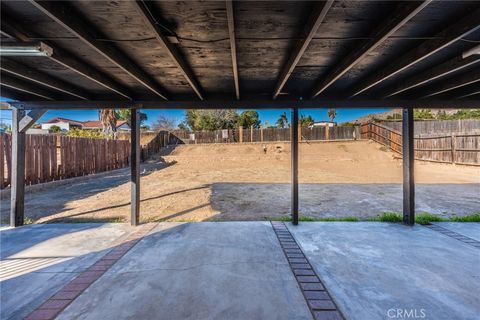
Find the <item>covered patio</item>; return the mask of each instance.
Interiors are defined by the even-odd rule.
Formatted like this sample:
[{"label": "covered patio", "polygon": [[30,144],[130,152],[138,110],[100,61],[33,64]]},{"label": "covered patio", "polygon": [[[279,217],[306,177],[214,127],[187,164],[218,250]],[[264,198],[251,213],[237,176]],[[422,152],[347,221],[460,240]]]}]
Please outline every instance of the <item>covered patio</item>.
[{"label": "covered patio", "polygon": [[[476,319],[480,313],[478,270],[479,254],[478,224],[415,226],[414,131],[413,108],[480,108],[479,81],[480,4],[475,1],[294,1],[268,2],[74,1],[1,1],[1,96],[12,99],[1,107],[12,111],[12,169],[10,211],[10,228],[0,231],[2,246],[1,317],[7,319],[313,319],[375,319],[417,317],[432,319]],[[291,111],[291,222],[154,223],[140,224],[140,109],[210,109],[286,109]],[[403,224],[361,223],[299,223],[299,109],[320,108],[368,108],[402,108],[403,200]],[[130,224],[50,224],[25,226],[25,132],[49,109],[108,109],[131,108],[130,199]]]},{"label": "covered patio", "polygon": [[425,315],[425,319],[476,319],[480,311],[478,272],[480,241],[478,224],[438,223],[443,232],[424,226],[406,228],[399,224],[359,222],[310,222],[297,226],[266,222],[204,222],[200,223],[168,223],[150,224],[139,234],[136,228],[121,224],[55,224],[33,225],[1,231],[2,250],[1,295],[2,319],[169,319],[313,319],[387,319],[406,314]]}]

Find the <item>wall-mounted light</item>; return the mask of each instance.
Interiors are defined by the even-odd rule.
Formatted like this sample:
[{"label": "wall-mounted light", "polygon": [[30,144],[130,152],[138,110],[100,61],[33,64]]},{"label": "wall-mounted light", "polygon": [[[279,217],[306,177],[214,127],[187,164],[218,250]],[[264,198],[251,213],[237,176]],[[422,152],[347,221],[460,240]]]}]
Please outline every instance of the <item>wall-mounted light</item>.
[{"label": "wall-mounted light", "polygon": [[473,55],[480,55],[480,45],[478,45],[462,53],[462,58],[465,59],[470,56]]},{"label": "wall-mounted light", "polygon": [[0,46],[0,55],[3,56],[51,56],[53,53],[53,49],[44,43],[42,42],[3,42]]}]

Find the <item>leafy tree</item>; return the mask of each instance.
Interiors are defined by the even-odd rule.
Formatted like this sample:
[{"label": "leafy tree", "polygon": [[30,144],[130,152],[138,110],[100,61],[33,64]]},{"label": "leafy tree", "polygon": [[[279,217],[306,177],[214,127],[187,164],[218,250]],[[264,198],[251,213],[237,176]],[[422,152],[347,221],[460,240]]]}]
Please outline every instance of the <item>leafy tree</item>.
[{"label": "leafy tree", "polygon": [[302,127],[306,127],[310,126],[314,124],[314,120],[312,116],[310,115],[307,116],[301,115],[299,120]]},{"label": "leafy tree", "polygon": [[430,110],[428,109],[414,109],[414,119],[424,120],[427,119],[434,119],[434,117]]},{"label": "leafy tree", "polygon": [[164,115],[159,115],[157,119],[152,123],[152,126],[153,130],[161,130],[170,131],[174,129],[175,127],[175,120]]},{"label": "leafy tree", "polygon": [[336,109],[331,108],[329,109],[328,110],[328,117],[329,117],[331,122],[333,122],[337,114]]},{"label": "leafy tree", "polygon": [[284,128],[289,127],[289,123],[288,118],[286,114],[286,112],[282,112],[284,113],[280,115],[280,116],[276,122],[277,127],[282,128]]},{"label": "leafy tree", "polygon": [[231,129],[235,128],[237,123],[238,115],[236,111],[232,109],[213,109],[211,110],[187,110],[185,116],[185,122],[190,128],[190,129],[195,131],[200,130],[206,130]]},{"label": "leafy tree", "polygon": [[151,129],[149,125],[141,125],[140,129],[146,131],[150,130]]},{"label": "leafy tree", "polygon": [[181,130],[188,131],[189,129],[187,124],[185,123],[187,122],[182,122],[178,124],[178,129]]},{"label": "leafy tree", "polygon": [[11,133],[12,131],[11,125],[8,125],[4,123],[0,123],[0,132]]},{"label": "leafy tree", "polygon": [[248,110],[243,112],[238,116],[238,118],[237,123],[238,127],[248,128],[253,126],[255,128],[259,128],[260,126],[260,122],[258,112],[254,110]]},{"label": "leafy tree", "polygon": [[[118,109],[116,112],[116,118],[119,120],[123,120],[127,122],[130,126],[131,113],[131,109]],[[144,112],[139,112],[140,122],[141,126],[148,118],[147,114],[143,113]]]},{"label": "leafy tree", "polygon": [[54,125],[49,128],[49,132],[54,133],[59,133],[63,130],[59,127],[60,126]]},{"label": "leafy tree", "polygon": [[73,137],[93,138],[106,138],[105,134],[101,131],[103,130],[84,130],[77,128],[73,128],[69,130],[68,135],[68,136]]}]

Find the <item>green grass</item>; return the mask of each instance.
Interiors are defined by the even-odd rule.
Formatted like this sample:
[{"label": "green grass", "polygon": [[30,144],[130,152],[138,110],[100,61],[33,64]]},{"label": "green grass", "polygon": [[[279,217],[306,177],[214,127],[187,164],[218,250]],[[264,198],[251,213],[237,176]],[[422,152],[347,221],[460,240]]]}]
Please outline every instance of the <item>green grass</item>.
[{"label": "green grass", "polygon": [[[356,217],[352,216],[342,217],[328,217],[318,218],[307,216],[300,215],[299,217],[299,221],[304,222],[317,222],[322,221],[335,222],[356,222],[360,220]],[[274,218],[270,220],[275,221],[291,222],[292,220],[291,216],[282,216],[284,217]]]},{"label": "green grass", "polygon": [[385,212],[380,215],[376,217],[373,217],[368,219],[369,221],[388,222],[392,222],[396,223],[404,221],[403,220],[403,218],[401,214],[400,213],[392,212]]},{"label": "green grass", "polygon": [[480,222],[480,212],[469,215],[460,217],[452,217],[450,220],[450,221],[455,222]]},{"label": "green grass", "polygon": [[441,222],[448,221],[448,219],[443,218],[437,215],[428,213],[420,213],[415,216],[415,222],[419,224],[425,225],[430,223],[431,222]]}]

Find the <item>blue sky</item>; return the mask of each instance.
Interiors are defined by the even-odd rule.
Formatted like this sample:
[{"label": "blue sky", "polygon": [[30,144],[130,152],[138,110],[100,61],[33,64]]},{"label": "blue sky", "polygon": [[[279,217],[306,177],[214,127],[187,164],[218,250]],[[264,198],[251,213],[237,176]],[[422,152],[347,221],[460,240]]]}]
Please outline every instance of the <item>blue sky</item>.
[{"label": "blue sky", "polygon": [[[38,121],[41,122],[56,117],[62,117],[74,120],[82,121],[89,120],[98,120],[98,110],[92,110],[50,110]],[[338,109],[336,118],[335,119],[338,123],[351,121],[368,114],[388,111],[388,108],[380,109]],[[150,124],[156,120],[158,116],[163,115],[175,120],[178,125],[184,118],[184,114],[185,110],[168,110],[162,109],[160,110],[141,110],[149,116],[146,125]],[[263,125],[267,120],[270,125],[274,125],[279,116],[286,111],[289,118],[290,114],[289,110],[275,109],[257,110]],[[300,114],[311,115],[315,121],[328,120],[327,109],[305,109],[300,110]],[[11,112],[3,110],[0,113],[1,121],[4,123],[11,124]]]}]

